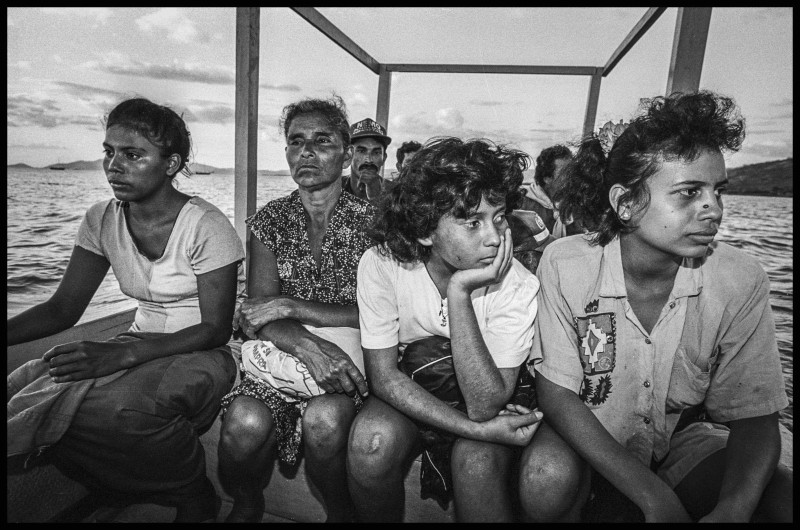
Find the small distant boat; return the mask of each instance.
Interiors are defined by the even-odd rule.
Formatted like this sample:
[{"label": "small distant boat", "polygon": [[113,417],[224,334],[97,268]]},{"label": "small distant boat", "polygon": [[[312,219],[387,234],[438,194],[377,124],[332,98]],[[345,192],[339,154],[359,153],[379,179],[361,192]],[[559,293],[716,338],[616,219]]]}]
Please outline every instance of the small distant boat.
[{"label": "small distant boat", "polygon": [[54,170],[65,170],[66,168],[65,166],[60,164],[56,164],[56,165],[49,166],[49,169]]},{"label": "small distant boat", "polygon": [[194,174],[199,175],[208,175],[213,173],[213,169],[212,171],[194,171]]}]

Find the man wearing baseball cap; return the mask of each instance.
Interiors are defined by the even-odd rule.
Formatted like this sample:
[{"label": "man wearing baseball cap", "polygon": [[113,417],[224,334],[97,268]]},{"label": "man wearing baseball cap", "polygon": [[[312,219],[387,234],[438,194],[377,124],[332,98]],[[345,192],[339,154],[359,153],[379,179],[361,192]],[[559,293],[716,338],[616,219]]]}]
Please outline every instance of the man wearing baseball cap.
[{"label": "man wearing baseball cap", "polygon": [[351,145],[355,148],[350,173],[342,178],[343,189],[374,204],[386,188],[386,183],[380,174],[387,157],[386,148],[391,143],[391,138],[386,135],[386,129],[371,118],[366,118],[350,126]]}]

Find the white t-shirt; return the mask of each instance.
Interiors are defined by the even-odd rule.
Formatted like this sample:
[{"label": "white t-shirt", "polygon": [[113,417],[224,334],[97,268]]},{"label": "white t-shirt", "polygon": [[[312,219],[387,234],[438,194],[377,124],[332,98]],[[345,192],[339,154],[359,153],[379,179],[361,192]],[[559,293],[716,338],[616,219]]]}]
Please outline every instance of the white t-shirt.
[{"label": "white t-shirt", "polygon": [[155,260],[151,260],[139,252],[128,230],[122,202],[114,199],[98,202],[88,209],[79,229],[75,244],[91,252],[103,256],[109,261],[123,293],[137,300],[139,304],[131,331],[172,333],[201,322],[196,276],[238,261],[239,292],[243,288],[245,279],[242,261],[245,256],[242,244],[229,220],[217,207],[197,196],[188,200],[179,213],[162,256]]},{"label": "white t-shirt", "polygon": [[[423,263],[402,263],[379,252],[377,247],[372,247],[364,253],[359,263],[357,281],[357,293],[362,347],[370,349],[381,349],[399,345],[401,353],[407,344],[431,336],[451,337],[447,315],[447,300],[442,299]],[[479,328],[489,351],[498,368],[515,368],[521,365],[529,355],[534,333],[533,323],[537,312],[538,279],[514,258],[511,267],[501,282],[475,290],[471,296]]]}]

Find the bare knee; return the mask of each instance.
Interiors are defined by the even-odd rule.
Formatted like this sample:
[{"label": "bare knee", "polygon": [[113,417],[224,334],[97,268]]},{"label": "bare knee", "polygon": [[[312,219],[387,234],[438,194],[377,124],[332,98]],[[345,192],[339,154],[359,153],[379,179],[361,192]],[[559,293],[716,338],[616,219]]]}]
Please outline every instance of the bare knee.
[{"label": "bare knee", "polygon": [[535,436],[534,442],[523,451],[520,466],[519,485],[522,507],[527,517],[534,521],[557,521],[568,513],[573,513],[576,505],[583,503],[588,495],[591,474],[587,464],[559,438],[544,439],[538,444]]},{"label": "bare knee", "polygon": [[483,480],[494,477],[502,477],[508,472],[511,453],[511,449],[500,445],[465,439],[457,439],[453,446],[451,460],[451,467],[454,479],[477,480]]},{"label": "bare knee", "polygon": [[348,472],[356,478],[377,479],[383,477],[399,468],[404,455],[397,443],[394,431],[391,425],[381,421],[361,422],[357,417],[352,430],[348,447]]},{"label": "bare knee", "polygon": [[226,412],[221,426],[220,441],[220,448],[235,458],[246,458],[261,449],[268,440],[272,434],[274,424],[271,412],[264,404],[252,398],[242,396],[235,399]]},{"label": "bare knee", "polygon": [[355,410],[352,400],[345,395],[335,394],[326,394],[311,399],[303,415],[302,423],[304,440],[307,449],[323,456],[330,453],[335,453],[346,447],[347,439],[352,421],[355,415]]}]

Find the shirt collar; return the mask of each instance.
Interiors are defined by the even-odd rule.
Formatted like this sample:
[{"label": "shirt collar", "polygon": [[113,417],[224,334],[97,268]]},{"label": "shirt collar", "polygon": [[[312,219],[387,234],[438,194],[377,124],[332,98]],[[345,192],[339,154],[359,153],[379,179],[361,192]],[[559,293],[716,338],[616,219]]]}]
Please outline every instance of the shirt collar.
[{"label": "shirt collar", "polygon": [[[618,236],[603,248],[603,255],[601,263],[599,297],[627,297],[622,266],[620,241]],[[698,295],[701,291],[703,282],[701,265],[705,258],[684,258],[678,270],[672,290],[672,297],[678,298]]]}]

